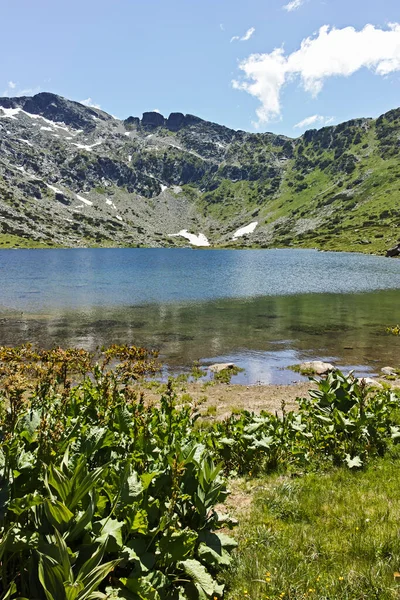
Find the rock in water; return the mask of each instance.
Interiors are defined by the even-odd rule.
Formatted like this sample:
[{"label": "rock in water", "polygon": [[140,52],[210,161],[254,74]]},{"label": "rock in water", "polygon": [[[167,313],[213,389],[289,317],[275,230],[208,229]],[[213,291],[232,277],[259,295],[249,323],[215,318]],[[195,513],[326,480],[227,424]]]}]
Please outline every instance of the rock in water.
[{"label": "rock in water", "polygon": [[215,373],[221,372],[221,371],[235,368],[237,366],[233,363],[218,363],[211,365],[207,368],[211,371]]},{"label": "rock in water", "polygon": [[322,375],[326,374],[331,371],[335,370],[334,365],[321,361],[312,361],[308,362],[301,363],[299,367],[300,372],[308,372],[313,373],[318,375]]},{"label": "rock in water", "polygon": [[396,375],[396,369],[393,368],[389,366],[388,366],[381,368],[381,372],[386,375]]}]

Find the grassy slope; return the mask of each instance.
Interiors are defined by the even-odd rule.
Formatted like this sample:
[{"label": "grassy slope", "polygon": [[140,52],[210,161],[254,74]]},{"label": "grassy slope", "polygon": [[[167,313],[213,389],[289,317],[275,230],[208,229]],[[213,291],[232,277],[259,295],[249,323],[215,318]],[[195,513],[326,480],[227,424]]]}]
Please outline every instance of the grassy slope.
[{"label": "grassy slope", "polygon": [[309,474],[296,478],[276,475],[260,480],[242,481],[235,492],[240,496],[246,491],[257,495],[249,514],[240,514],[239,543],[235,568],[230,575],[228,600],[297,599],[371,599],[388,600],[400,597],[400,580],[393,575],[400,569],[400,539],[399,534],[400,486],[397,458],[393,456],[373,462],[365,472],[354,472],[342,469],[325,474]]},{"label": "grassy slope", "polygon": [[[280,175],[281,179],[278,190],[269,179],[234,183],[225,180],[214,192],[204,194],[202,198],[203,210],[212,216],[221,219],[231,218],[237,214],[246,215],[248,219],[256,215],[260,226],[270,225],[273,230],[272,238],[265,246],[282,246],[315,247],[323,249],[358,251],[372,253],[381,253],[398,241],[397,228],[399,223],[400,169],[397,140],[400,124],[400,110],[395,110],[375,121],[356,121],[333,128],[327,128],[296,140],[292,157],[283,164]],[[254,161],[260,167],[260,155],[255,152],[249,157],[245,155],[242,159]],[[298,221],[310,219],[314,222],[308,228]],[[271,155],[271,146],[264,148],[264,156]],[[278,158],[282,155],[283,147],[274,149]],[[248,236],[247,245],[254,245],[254,236]]]},{"label": "grassy slope", "polygon": [[57,245],[51,243],[47,243],[40,242],[19,236],[11,234],[6,234],[0,233],[0,249],[23,248],[53,248]]}]

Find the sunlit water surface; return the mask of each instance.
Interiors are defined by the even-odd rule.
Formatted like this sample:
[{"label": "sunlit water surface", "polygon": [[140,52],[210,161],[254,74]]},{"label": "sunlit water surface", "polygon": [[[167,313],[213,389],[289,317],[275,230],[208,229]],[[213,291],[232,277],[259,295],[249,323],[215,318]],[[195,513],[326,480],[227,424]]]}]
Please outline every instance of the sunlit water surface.
[{"label": "sunlit water surface", "polygon": [[0,252],[0,344],[18,344],[29,341],[48,347],[55,344],[90,348],[112,343],[132,343],[158,348],[169,371],[187,370],[195,359],[208,362],[232,361],[246,369],[232,381],[244,383],[286,383],[300,378],[288,366],[306,359],[328,359],[345,368],[354,368],[361,374],[378,371],[381,366],[400,364],[400,340],[386,334],[386,327],[400,322],[400,261],[358,254],[317,252],[310,250],[295,250],[199,251],[188,249],[76,249],[72,250],[4,250]]}]

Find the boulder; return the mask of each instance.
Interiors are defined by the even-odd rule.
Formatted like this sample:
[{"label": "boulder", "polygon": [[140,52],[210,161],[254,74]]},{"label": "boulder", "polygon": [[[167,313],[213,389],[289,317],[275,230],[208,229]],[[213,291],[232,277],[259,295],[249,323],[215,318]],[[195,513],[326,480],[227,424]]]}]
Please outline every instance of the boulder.
[{"label": "boulder", "polygon": [[392,257],[399,256],[400,254],[400,243],[387,250],[386,255],[386,257]]},{"label": "boulder", "polygon": [[215,373],[218,373],[224,370],[232,369],[236,367],[237,366],[233,363],[218,363],[211,365],[207,368],[211,371]]},{"label": "boulder", "polygon": [[324,375],[331,371],[334,371],[335,369],[334,365],[321,361],[312,361],[308,362],[300,363],[299,370],[301,372],[306,372],[313,373],[317,375]]},{"label": "boulder", "polygon": [[389,366],[387,366],[380,369],[383,374],[393,376],[391,375],[396,375],[397,373],[396,369],[393,368]]}]

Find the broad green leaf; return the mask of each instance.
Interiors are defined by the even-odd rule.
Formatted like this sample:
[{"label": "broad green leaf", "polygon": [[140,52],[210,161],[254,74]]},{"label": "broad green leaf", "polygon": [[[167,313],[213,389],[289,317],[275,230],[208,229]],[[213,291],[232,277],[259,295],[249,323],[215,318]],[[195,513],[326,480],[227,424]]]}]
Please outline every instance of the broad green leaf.
[{"label": "broad green leaf", "polygon": [[41,418],[41,411],[32,409],[25,415],[21,419],[19,423],[19,428],[21,431],[21,436],[26,438],[30,442],[34,441],[36,432],[40,424]]},{"label": "broad green leaf", "polygon": [[148,527],[147,512],[143,509],[136,511],[133,522],[131,526],[131,531],[133,532],[137,532],[141,534],[146,534],[148,530]]},{"label": "broad green leaf", "polygon": [[63,502],[67,502],[69,495],[71,491],[71,484],[69,478],[63,473],[51,464],[50,464],[47,475],[48,482],[51,487],[56,491]]},{"label": "broad green leaf", "polygon": [[198,536],[196,532],[189,530],[182,530],[180,531],[166,532],[157,545],[161,555],[161,561],[165,564],[169,565],[182,560],[193,553]]},{"label": "broad green leaf", "polygon": [[19,498],[15,498],[9,503],[8,509],[15,514],[19,516],[24,512],[35,506],[39,505],[43,502],[43,498],[37,494],[27,494],[27,495]]},{"label": "broad green leaf", "polygon": [[82,582],[77,581],[72,583],[67,583],[69,582],[64,583],[65,591],[65,596],[66,600],[75,600],[78,598],[79,594],[84,588],[84,586]]},{"label": "broad green leaf", "polygon": [[38,570],[39,580],[45,593],[47,600],[62,600],[65,598],[64,585],[64,578],[61,566],[54,560],[40,553],[39,554],[39,563]]},{"label": "broad green leaf", "polygon": [[145,473],[143,473],[140,477],[143,486],[143,490],[147,490],[149,487],[151,483],[160,473],[161,472],[156,471],[155,472]]},{"label": "broad green leaf", "polygon": [[252,423],[248,425],[244,428],[245,433],[248,434],[252,434],[259,430],[263,425],[262,421],[261,423]]},{"label": "broad green leaf", "polygon": [[124,503],[129,504],[133,503],[136,499],[140,497],[144,489],[143,484],[136,471],[132,470],[131,472],[124,482],[122,487],[121,494],[121,499]]},{"label": "broad green leaf", "polygon": [[12,582],[10,586],[6,592],[1,596],[1,600],[9,600],[13,594],[15,594],[17,591],[17,587],[15,583],[16,582]]},{"label": "broad green leaf", "polygon": [[235,445],[235,440],[231,438],[228,438],[224,437],[220,439],[219,442],[224,445],[231,446]]},{"label": "broad green leaf", "polygon": [[65,505],[60,502],[56,500],[52,500],[46,499],[44,502],[44,508],[46,516],[49,521],[53,526],[57,528],[65,526],[73,519],[74,515]]},{"label": "broad green leaf", "polygon": [[198,561],[193,559],[188,559],[178,563],[178,567],[182,568],[185,573],[193,580],[194,584],[208,596],[212,595],[214,591],[214,587],[215,583],[212,577],[208,572],[204,566]]},{"label": "broad green leaf", "polygon": [[212,548],[208,546],[204,543],[200,543],[199,547],[197,552],[200,559],[213,567],[217,569],[222,566],[229,566],[231,562],[231,558],[229,554],[225,549],[221,547],[220,552],[217,552]]},{"label": "broad green leaf", "polygon": [[119,521],[115,519],[110,518],[106,518],[93,524],[93,530],[98,536],[96,541],[100,543],[105,543],[109,540],[113,540],[113,547],[115,547],[115,551],[123,546],[122,533],[122,529],[124,525],[124,521]]},{"label": "broad green leaf", "polygon": [[68,534],[68,540],[71,541],[75,540],[87,526],[91,523],[96,507],[96,492],[89,492],[90,500],[87,508],[84,512],[80,512],[73,528]]},{"label": "broad green leaf", "polygon": [[134,578],[131,577],[127,578],[121,578],[120,580],[123,585],[131,592],[135,593],[141,600],[161,600],[157,590],[153,587],[149,581],[142,577],[140,578]]},{"label": "broad green leaf", "polygon": [[81,567],[76,580],[78,581],[84,580],[87,575],[100,564],[103,559],[106,547],[106,543],[102,543],[87,561]]},{"label": "broad green leaf", "polygon": [[82,498],[92,491],[96,483],[100,478],[103,474],[106,467],[105,465],[104,467],[100,467],[85,475],[82,481],[80,481],[78,486],[75,491],[69,504],[69,508],[72,510],[75,508]]},{"label": "broad green leaf", "polygon": [[254,440],[252,447],[253,448],[257,448],[270,449],[270,448],[274,441],[274,438],[271,436],[264,436],[258,440]]},{"label": "broad green leaf", "polygon": [[206,530],[204,530],[199,533],[199,541],[204,543],[218,553],[221,553],[221,549],[224,548],[228,550],[231,550],[237,547],[237,542],[230,536],[224,533],[219,532],[217,533]]},{"label": "broad green leaf", "polygon": [[97,566],[91,571],[81,580],[84,584],[84,588],[77,597],[77,600],[87,600],[91,597],[93,597],[93,594],[111,571],[121,562],[120,559],[118,559]]}]

